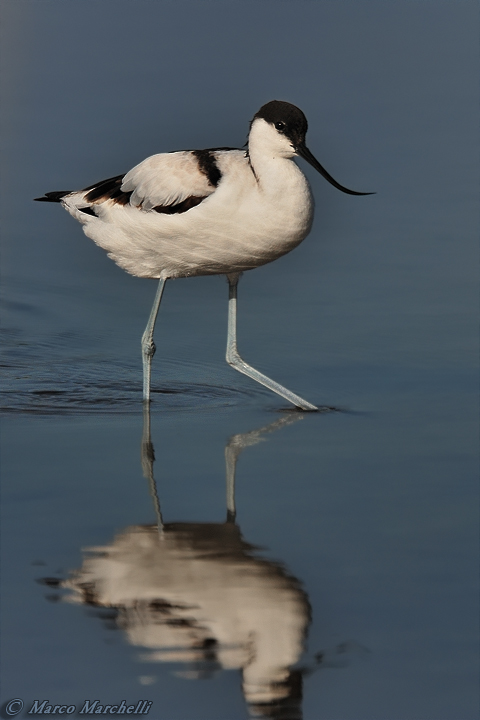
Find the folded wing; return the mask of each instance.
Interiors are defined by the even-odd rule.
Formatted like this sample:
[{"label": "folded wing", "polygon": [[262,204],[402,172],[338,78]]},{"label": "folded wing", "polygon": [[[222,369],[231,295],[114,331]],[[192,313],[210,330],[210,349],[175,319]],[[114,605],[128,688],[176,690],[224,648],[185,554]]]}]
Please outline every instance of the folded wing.
[{"label": "folded wing", "polygon": [[187,210],[196,205],[215,191],[215,186],[209,178],[208,174],[203,169],[197,152],[177,152],[151,156],[128,172],[123,178],[120,188],[121,192],[129,195],[129,203],[146,211],[153,210],[160,212],[181,212]]}]

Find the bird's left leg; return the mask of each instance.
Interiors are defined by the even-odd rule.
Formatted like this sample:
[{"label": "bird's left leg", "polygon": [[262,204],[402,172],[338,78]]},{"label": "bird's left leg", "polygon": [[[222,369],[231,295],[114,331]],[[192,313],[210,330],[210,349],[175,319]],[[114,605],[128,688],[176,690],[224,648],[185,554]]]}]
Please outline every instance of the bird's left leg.
[{"label": "bird's left leg", "polygon": [[141,343],[142,349],[143,371],[143,400],[148,403],[150,400],[150,389],[151,367],[152,359],[156,349],[153,339],[155,324],[162,296],[166,281],[166,279],[160,278],[153,305],[146,328],[143,334]]}]

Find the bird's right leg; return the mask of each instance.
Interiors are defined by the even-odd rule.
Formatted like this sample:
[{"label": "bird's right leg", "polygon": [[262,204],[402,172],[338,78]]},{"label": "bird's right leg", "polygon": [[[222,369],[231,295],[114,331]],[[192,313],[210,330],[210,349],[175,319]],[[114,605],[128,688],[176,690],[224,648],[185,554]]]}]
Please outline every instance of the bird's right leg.
[{"label": "bird's right leg", "polygon": [[318,408],[286,388],[260,372],[245,362],[240,356],[237,349],[236,328],[237,302],[237,289],[240,273],[226,275],[229,285],[228,328],[226,360],[233,368],[255,380],[277,394],[286,399],[300,409],[307,411],[318,411]]},{"label": "bird's right leg", "polygon": [[151,367],[152,359],[156,349],[153,339],[155,324],[166,280],[161,278],[158,285],[154,301],[147,325],[143,334],[141,343],[142,349],[143,371],[143,400],[148,403],[150,400],[150,389]]}]

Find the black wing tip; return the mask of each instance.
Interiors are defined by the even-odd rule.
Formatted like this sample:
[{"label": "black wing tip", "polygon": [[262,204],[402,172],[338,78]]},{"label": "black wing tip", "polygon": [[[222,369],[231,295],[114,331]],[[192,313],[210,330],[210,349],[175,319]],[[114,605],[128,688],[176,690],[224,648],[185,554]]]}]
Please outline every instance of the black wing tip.
[{"label": "black wing tip", "polygon": [[34,198],[34,201],[53,202],[61,202],[62,198],[71,193],[71,191],[56,191],[52,192],[45,193],[43,197]]}]

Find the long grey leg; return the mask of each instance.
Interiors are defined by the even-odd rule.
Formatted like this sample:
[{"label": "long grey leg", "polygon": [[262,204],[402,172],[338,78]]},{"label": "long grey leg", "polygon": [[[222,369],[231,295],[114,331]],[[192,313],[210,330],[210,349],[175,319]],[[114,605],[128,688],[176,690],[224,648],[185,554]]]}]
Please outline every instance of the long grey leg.
[{"label": "long grey leg", "polygon": [[155,324],[162,296],[166,281],[166,279],[160,279],[157,289],[154,302],[152,308],[147,325],[142,337],[141,343],[142,349],[143,371],[143,401],[150,402],[150,390],[151,368],[152,359],[155,353],[156,347],[153,338]]},{"label": "long grey leg", "polygon": [[237,287],[240,275],[238,274],[227,274],[229,285],[228,329],[226,359],[230,365],[240,372],[250,377],[271,390],[289,401],[299,408],[306,411],[317,411],[318,408],[261,373],[243,361],[239,354],[237,349],[236,332],[236,316],[237,294]]}]

